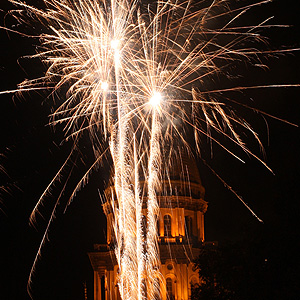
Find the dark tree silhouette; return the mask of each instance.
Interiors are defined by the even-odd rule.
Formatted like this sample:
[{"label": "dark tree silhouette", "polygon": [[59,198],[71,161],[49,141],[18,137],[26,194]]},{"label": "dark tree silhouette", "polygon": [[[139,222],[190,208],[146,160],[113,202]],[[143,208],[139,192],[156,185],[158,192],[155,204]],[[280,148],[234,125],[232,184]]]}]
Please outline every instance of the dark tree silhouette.
[{"label": "dark tree silhouette", "polygon": [[296,227],[276,227],[274,223],[272,228],[265,225],[258,226],[256,231],[247,234],[248,239],[238,242],[227,242],[222,244],[218,247],[212,248],[203,247],[200,255],[196,263],[202,283],[192,288],[192,295],[191,299],[225,299],[231,300],[276,299],[299,299],[299,286],[297,283],[297,269],[299,266],[299,261],[297,249]]}]

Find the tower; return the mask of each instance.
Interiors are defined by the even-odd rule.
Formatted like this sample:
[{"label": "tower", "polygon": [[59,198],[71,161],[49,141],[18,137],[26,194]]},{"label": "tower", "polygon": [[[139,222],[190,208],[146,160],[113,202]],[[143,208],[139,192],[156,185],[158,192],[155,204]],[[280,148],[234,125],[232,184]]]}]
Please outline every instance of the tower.
[{"label": "tower", "polygon": [[[186,151],[181,149],[174,154],[172,158],[164,157],[164,162],[171,166],[168,173],[164,174],[161,181],[161,192],[157,194],[159,205],[159,214],[157,219],[158,239],[161,266],[160,269],[163,279],[164,287],[161,292],[161,300],[188,300],[191,293],[191,285],[199,282],[198,272],[194,270],[193,260],[199,255],[200,247],[204,241],[204,215],[207,209],[207,203],[204,199],[205,190],[202,184],[195,160]],[[89,257],[94,271],[94,300],[120,300],[117,283],[118,269],[113,250],[114,236],[112,224],[113,220],[113,214],[109,199],[111,189],[106,189],[106,202],[102,205],[107,219],[107,244],[103,245],[94,245],[94,252],[89,253]],[[147,208],[143,205],[143,215],[146,216]],[[145,182],[142,180],[141,185]]]}]

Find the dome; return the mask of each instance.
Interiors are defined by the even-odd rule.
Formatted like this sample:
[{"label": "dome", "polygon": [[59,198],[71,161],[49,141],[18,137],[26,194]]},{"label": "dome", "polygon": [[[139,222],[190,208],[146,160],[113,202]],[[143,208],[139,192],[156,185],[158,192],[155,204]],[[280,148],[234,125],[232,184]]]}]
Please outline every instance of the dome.
[{"label": "dome", "polygon": [[167,149],[163,155],[164,158],[163,161],[165,172],[164,170],[163,180],[171,180],[188,182],[202,185],[198,168],[193,154],[189,152],[186,148],[178,146],[171,150]]},{"label": "dome", "polygon": [[[159,178],[160,184],[157,188],[158,195],[165,196],[177,195],[186,196],[191,196],[196,199],[204,198],[205,190],[202,184],[196,161],[192,153],[185,147],[177,145],[172,147],[168,146],[162,147],[161,152],[162,156],[161,161],[161,174]],[[148,191],[146,169],[140,169],[139,176],[139,180],[141,185],[142,197],[147,197]],[[108,199],[110,192],[109,191],[113,185],[113,169],[112,169],[109,183],[106,190],[108,193]],[[131,176],[135,176],[133,172]]]},{"label": "dome", "polygon": [[192,153],[186,148],[181,146],[170,148],[166,148],[163,154],[163,170],[161,179],[163,192],[164,195],[172,195],[191,196],[194,198],[204,198],[205,190],[202,184],[199,172],[196,161]]}]

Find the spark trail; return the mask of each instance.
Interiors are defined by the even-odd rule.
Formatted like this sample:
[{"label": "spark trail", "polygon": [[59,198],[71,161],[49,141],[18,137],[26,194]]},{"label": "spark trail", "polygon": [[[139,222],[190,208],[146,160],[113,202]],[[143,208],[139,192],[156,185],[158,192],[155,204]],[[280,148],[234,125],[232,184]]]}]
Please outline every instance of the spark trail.
[{"label": "spark trail", "polygon": [[[122,300],[154,298],[159,294],[161,277],[159,270],[159,259],[156,222],[158,211],[157,197],[161,189],[159,184],[162,174],[162,155],[165,144],[170,151],[175,140],[189,147],[186,127],[193,128],[198,148],[202,134],[239,159],[243,160],[215,138],[211,132],[224,135],[233,145],[237,145],[248,155],[252,155],[265,165],[263,161],[248,150],[239,132],[246,130],[260,143],[257,134],[246,121],[236,116],[230,105],[230,99],[218,97],[219,91],[206,89],[204,83],[214,76],[221,76],[226,67],[237,61],[259,61],[264,52],[244,46],[249,42],[263,43],[263,39],[257,32],[268,25],[269,20],[263,20],[256,26],[234,27],[235,21],[243,16],[250,8],[265,4],[268,0],[230,10],[228,0],[202,1],[167,0],[159,1],[117,0],[44,0],[44,8],[36,8],[15,0],[11,2],[24,9],[46,26],[48,33],[43,33],[39,36],[41,47],[36,55],[46,64],[47,70],[44,77],[20,83],[18,91],[41,89],[50,89],[60,94],[60,104],[52,116],[52,124],[64,123],[68,138],[72,138],[75,146],[83,131],[88,131],[95,150],[95,163],[78,184],[71,198],[87,180],[90,172],[100,163],[104,152],[97,139],[100,133],[108,142],[114,170],[114,189],[111,193],[111,204],[114,215],[114,226],[116,239],[115,252],[119,267],[119,288]],[[143,236],[142,223],[143,198],[147,198],[147,234]],[[32,214],[32,221],[46,194],[65,168],[66,162],[44,193]],[[221,92],[240,91],[248,87],[233,87]],[[22,15],[16,10],[13,15],[21,20]],[[146,182],[146,187],[141,186],[140,177]],[[147,297],[144,291],[147,286]]]}]

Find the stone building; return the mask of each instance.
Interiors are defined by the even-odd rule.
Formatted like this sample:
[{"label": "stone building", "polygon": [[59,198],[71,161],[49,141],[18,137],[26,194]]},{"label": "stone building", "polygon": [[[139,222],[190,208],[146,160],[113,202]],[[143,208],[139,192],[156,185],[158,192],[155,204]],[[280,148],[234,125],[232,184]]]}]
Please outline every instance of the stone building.
[{"label": "stone building", "polygon": [[[180,153],[172,159],[172,168],[168,176],[164,176],[162,182],[163,191],[158,196],[160,210],[157,223],[158,231],[158,240],[161,264],[160,269],[163,279],[164,288],[162,288],[160,300],[186,300],[190,299],[191,289],[191,284],[198,283],[199,279],[198,272],[194,270],[192,261],[199,255],[201,245],[204,243],[204,215],[207,209],[207,203],[204,199],[205,190],[202,184],[195,160],[188,156],[187,152]],[[112,223],[113,217],[111,207],[108,200],[102,205],[107,219],[107,244],[103,245],[94,245],[94,251],[88,254],[94,271],[94,300],[120,300],[117,283],[117,275],[118,267],[115,258],[113,248],[113,234]],[[143,207],[143,214],[146,215],[146,207]]]}]

